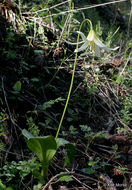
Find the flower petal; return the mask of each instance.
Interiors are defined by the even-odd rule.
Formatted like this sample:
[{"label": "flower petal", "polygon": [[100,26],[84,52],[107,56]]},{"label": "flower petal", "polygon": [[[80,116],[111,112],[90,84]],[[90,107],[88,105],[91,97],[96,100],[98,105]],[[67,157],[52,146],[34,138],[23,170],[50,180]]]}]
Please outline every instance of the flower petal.
[{"label": "flower petal", "polygon": [[120,46],[113,48],[109,48],[109,49],[114,51],[120,48],[118,47]]},{"label": "flower petal", "polygon": [[94,43],[101,48],[107,51],[110,50],[116,50],[120,47],[113,48],[110,48],[104,44],[99,40],[95,34],[94,35]]},{"label": "flower petal", "polygon": [[92,40],[90,43],[89,41],[90,47],[90,51],[94,52],[94,48],[95,44]]},{"label": "flower petal", "polygon": [[[77,45],[76,41],[75,43],[70,42],[65,40],[66,43],[72,45]],[[84,41],[83,41],[79,42],[77,43],[80,44],[84,43]]]},{"label": "flower petal", "polygon": [[90,31],[87,38],[88,41],[93,41],[94,39],[94,32],[95,31],[91,30]]},{"label": "flower petal", "polygon": [[110,50],[110,48],[109,48],[104,44],[95,36],[94,39],[94,43],[99,47],[106,50]]},{"label": "flower petal", "polygon": [[74,53],[75,52],[79,52],[85,50],[89,45],[88,41],[87,41],[79,48],[75,49]]},{"label": "flower petal", "polygon": [[79,31],[77,31],[78,35],[79,33],[85,43],[87,40],[86,36],[81,32]]},{"label": "flower petal", "polygon": [[100,50],[99,45],[98,47],[95,43],[94,48],[94,52],[96,57],[100,57]]}]

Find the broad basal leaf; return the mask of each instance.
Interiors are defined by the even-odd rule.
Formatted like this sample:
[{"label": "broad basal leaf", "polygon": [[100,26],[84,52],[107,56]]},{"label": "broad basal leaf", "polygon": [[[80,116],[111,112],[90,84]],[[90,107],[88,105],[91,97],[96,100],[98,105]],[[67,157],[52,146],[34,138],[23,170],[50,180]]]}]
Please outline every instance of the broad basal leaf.
[{"label": "broad basal leaf", "polygon": [[22,132],[23,134],[26,138],[26,140],[28,148],[36,154],[42,163],[43,176],[45,176],[47,172],[49,164],[56,152],[57,148],[57,144],[54,138],[55,137],[49,136],[39,137],[35,137],[26,130],[24,129]]}]

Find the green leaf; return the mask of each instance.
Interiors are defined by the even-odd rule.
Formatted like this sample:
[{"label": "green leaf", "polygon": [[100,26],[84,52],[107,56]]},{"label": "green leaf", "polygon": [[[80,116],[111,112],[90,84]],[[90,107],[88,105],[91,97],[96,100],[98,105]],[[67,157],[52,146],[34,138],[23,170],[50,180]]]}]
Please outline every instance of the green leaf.
[{"label": "green leaf", "polygon": [[69,143],[70,142],[66,140],[61,138],[57,138],[56,140],[57,146],[58,149],[60,146],[65,146],[66,148],[66,155],[64,163],[64,166],[68,166],[73,160],[75,155],[75,146],[73,144]]},{"label": "green leaf", "polygon": [[118,76],[116,82],[119,84],[123,83],[124,79],[124,76],[122,75],[120,76]]},{"label": "green leaf", "polygon": [[0,190],[14,190],[10,187],[7,187],[3,184],[1,180],[0,181]]},{"label": "green leaf", "polygon": [[66,140],[62,138],[57,138],[56,141],[57,145],[57,149],[61,146],[66,146],[64,145],[68,144],[70,143]]},{"label": "green leaf", "polygon": [[75,149],[74,145],[69,143],[69,144],[66,145],[66,155],[65,159],[64,164],[65,167],[69,165],[71,163],[72,163],[73,160],[75,156]]},{"label": "green leaf", "polygon": [[34,53],[37,54],[43,55],[44,54],[44,50],[34,50]]},{"label": "green leaf", "polygon": [[23,128],[22,133],[27,139],[34,138],[34,136],[25,129],[24,130]]},{"label": "green leaf", "polygon": [[34,82],[39,82],[41,80],[38,78],[32,78],[31,81]]},{"label": "green leaf", "polygon": [[1,190],[5,190],[6,188],[6,187],[2,182],[0,179],[0,188]]},{"label": "green leaf", "polygon": [[21,81],[17,81],[13,87],[13,89],[17,92],[19,92],[21,89]]},{"label": "green leaf", "polygon": [[33,186],[33,190],[40,190],[43,184],[42,184],[39,182],[38,184]]},{"label": "green leaf", "polygon": [[50,136],[38,137],[33,137],[33,135],[29,133],[25,128],[22,132],[23,134],[27,139],[26,141],[27,143],[28,148],[36,154],[42,163],[42,171],[41,173],[43,177],[47,177],[46,176],[48,170],[49,164],[56,152],[57,148],[57,144],[54,138],[55,137]]},{"label": "green leaf", "polygon": [[94,161],[93,161],[89,161],[88,164],[90,166],[94,166],[98,163]]},{"label": "green leaf", "polygon": [[71,163],[74,157],[75,151],[75,149],[74,145],[70,144],[67,140],[60,138],[55,139],[54,137],[50,136],[39,137],[35,137],[25,129],[23,129],[22,133],[26,138],[26,140],[28,148],[36,154],[42,163],[42,173],[41,173],[43,177],[47,177],[46,176],[48,169],[49,164],[55,154],[57,150],[60,146],[65,146],[67,151],[66,156],[65,162],[65,166],[66,166],[70,163]]},{"label": "green leaf", "polygon": [[59,181],[63,181],[67,182],[72,181],[72,175],[65,175],[60,177],[59,176]]},{"label": "green leaf", "polygon": [[7,187],[6,190],[14,190],[10,187]]},{"label": "green leaf", "polygon": [[91,168],[83,168],[82,171],[83,173],[88,174],[94,174],[95,172],[95,170]]},{"label": "green leaf", "polygon": [[41,106],[39,106],[39,108],[45,111],[47,108],[51,108],[53,104],[54,105],[56,103],[61,102],[59,101],[64,101],[64,99],[60,97],[54,100],[51,100],[47,102],[46,102]]}]

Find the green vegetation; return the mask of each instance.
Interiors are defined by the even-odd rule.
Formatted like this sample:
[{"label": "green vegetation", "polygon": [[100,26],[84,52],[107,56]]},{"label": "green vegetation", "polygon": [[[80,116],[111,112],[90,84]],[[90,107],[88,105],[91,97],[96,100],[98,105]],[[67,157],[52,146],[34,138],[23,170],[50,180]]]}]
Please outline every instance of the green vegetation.
[{"label": "green vegetation", "polygon": [[109,184],[118,189],[118,184],[123,189],[131,189],[131,170],[132,166],[131,155],[132,150],[131,146],[132,130],[132,97],[131,93],[132,87],[132,39],[131,10],[127,11],[132,6],[131,1],[120,0],[120,2],[96,0],[94,5],[90,1],[69,0],[71,1],[37,0],[28,1],[22,0],[10,1],[2,0],[0,3],[0,52],[1,56],[0,65],[0,190],[21,190],[70,189],[105,189]]}]

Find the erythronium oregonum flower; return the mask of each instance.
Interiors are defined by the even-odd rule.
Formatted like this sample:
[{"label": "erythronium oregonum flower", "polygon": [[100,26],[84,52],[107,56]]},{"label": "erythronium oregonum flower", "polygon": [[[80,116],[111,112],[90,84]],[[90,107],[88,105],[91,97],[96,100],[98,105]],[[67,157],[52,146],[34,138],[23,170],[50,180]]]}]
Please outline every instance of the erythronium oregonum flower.
[{"label": "erythronium oregonum flower", "polygon": [[89,33],[87,39],[86,36],[81,32],[76,32],[80,34],[83,40],[83,45],[79,48],[75,49],[75,52],[78,52],[86,50],[88,47],[89,46],[90,46],[90,50],[94,53],[95,56],[100,57],[100,49],[103,49],[107,51],[110,50],[116,50],[120,47],[112,48],[110,48],[108,47],[99,40],[95,33],[93,29],[91,29]]},{"label": "erythronium oregonum flower", "polygon": [[[78,35],[79,33],[83,41],[82,41],[77,44],[82,44],[83,42],[83,45],[79,48],[75,49],[74,53],[75,52],[78,52],[86,50],[90,45],[90,49],[94,54],[95,56],[100,57],[100,49],[103,49],[107,51],[110,50],[116,50],[120,47],[112,48],[110,48],[101,42],[97,36],[96,35],[93,29],[91,21],[89,19],[90,25],[90,31],[87,37],[81,32],[77,31]],[[78,43],[71,43],[69,44],[75,45]]]}]

